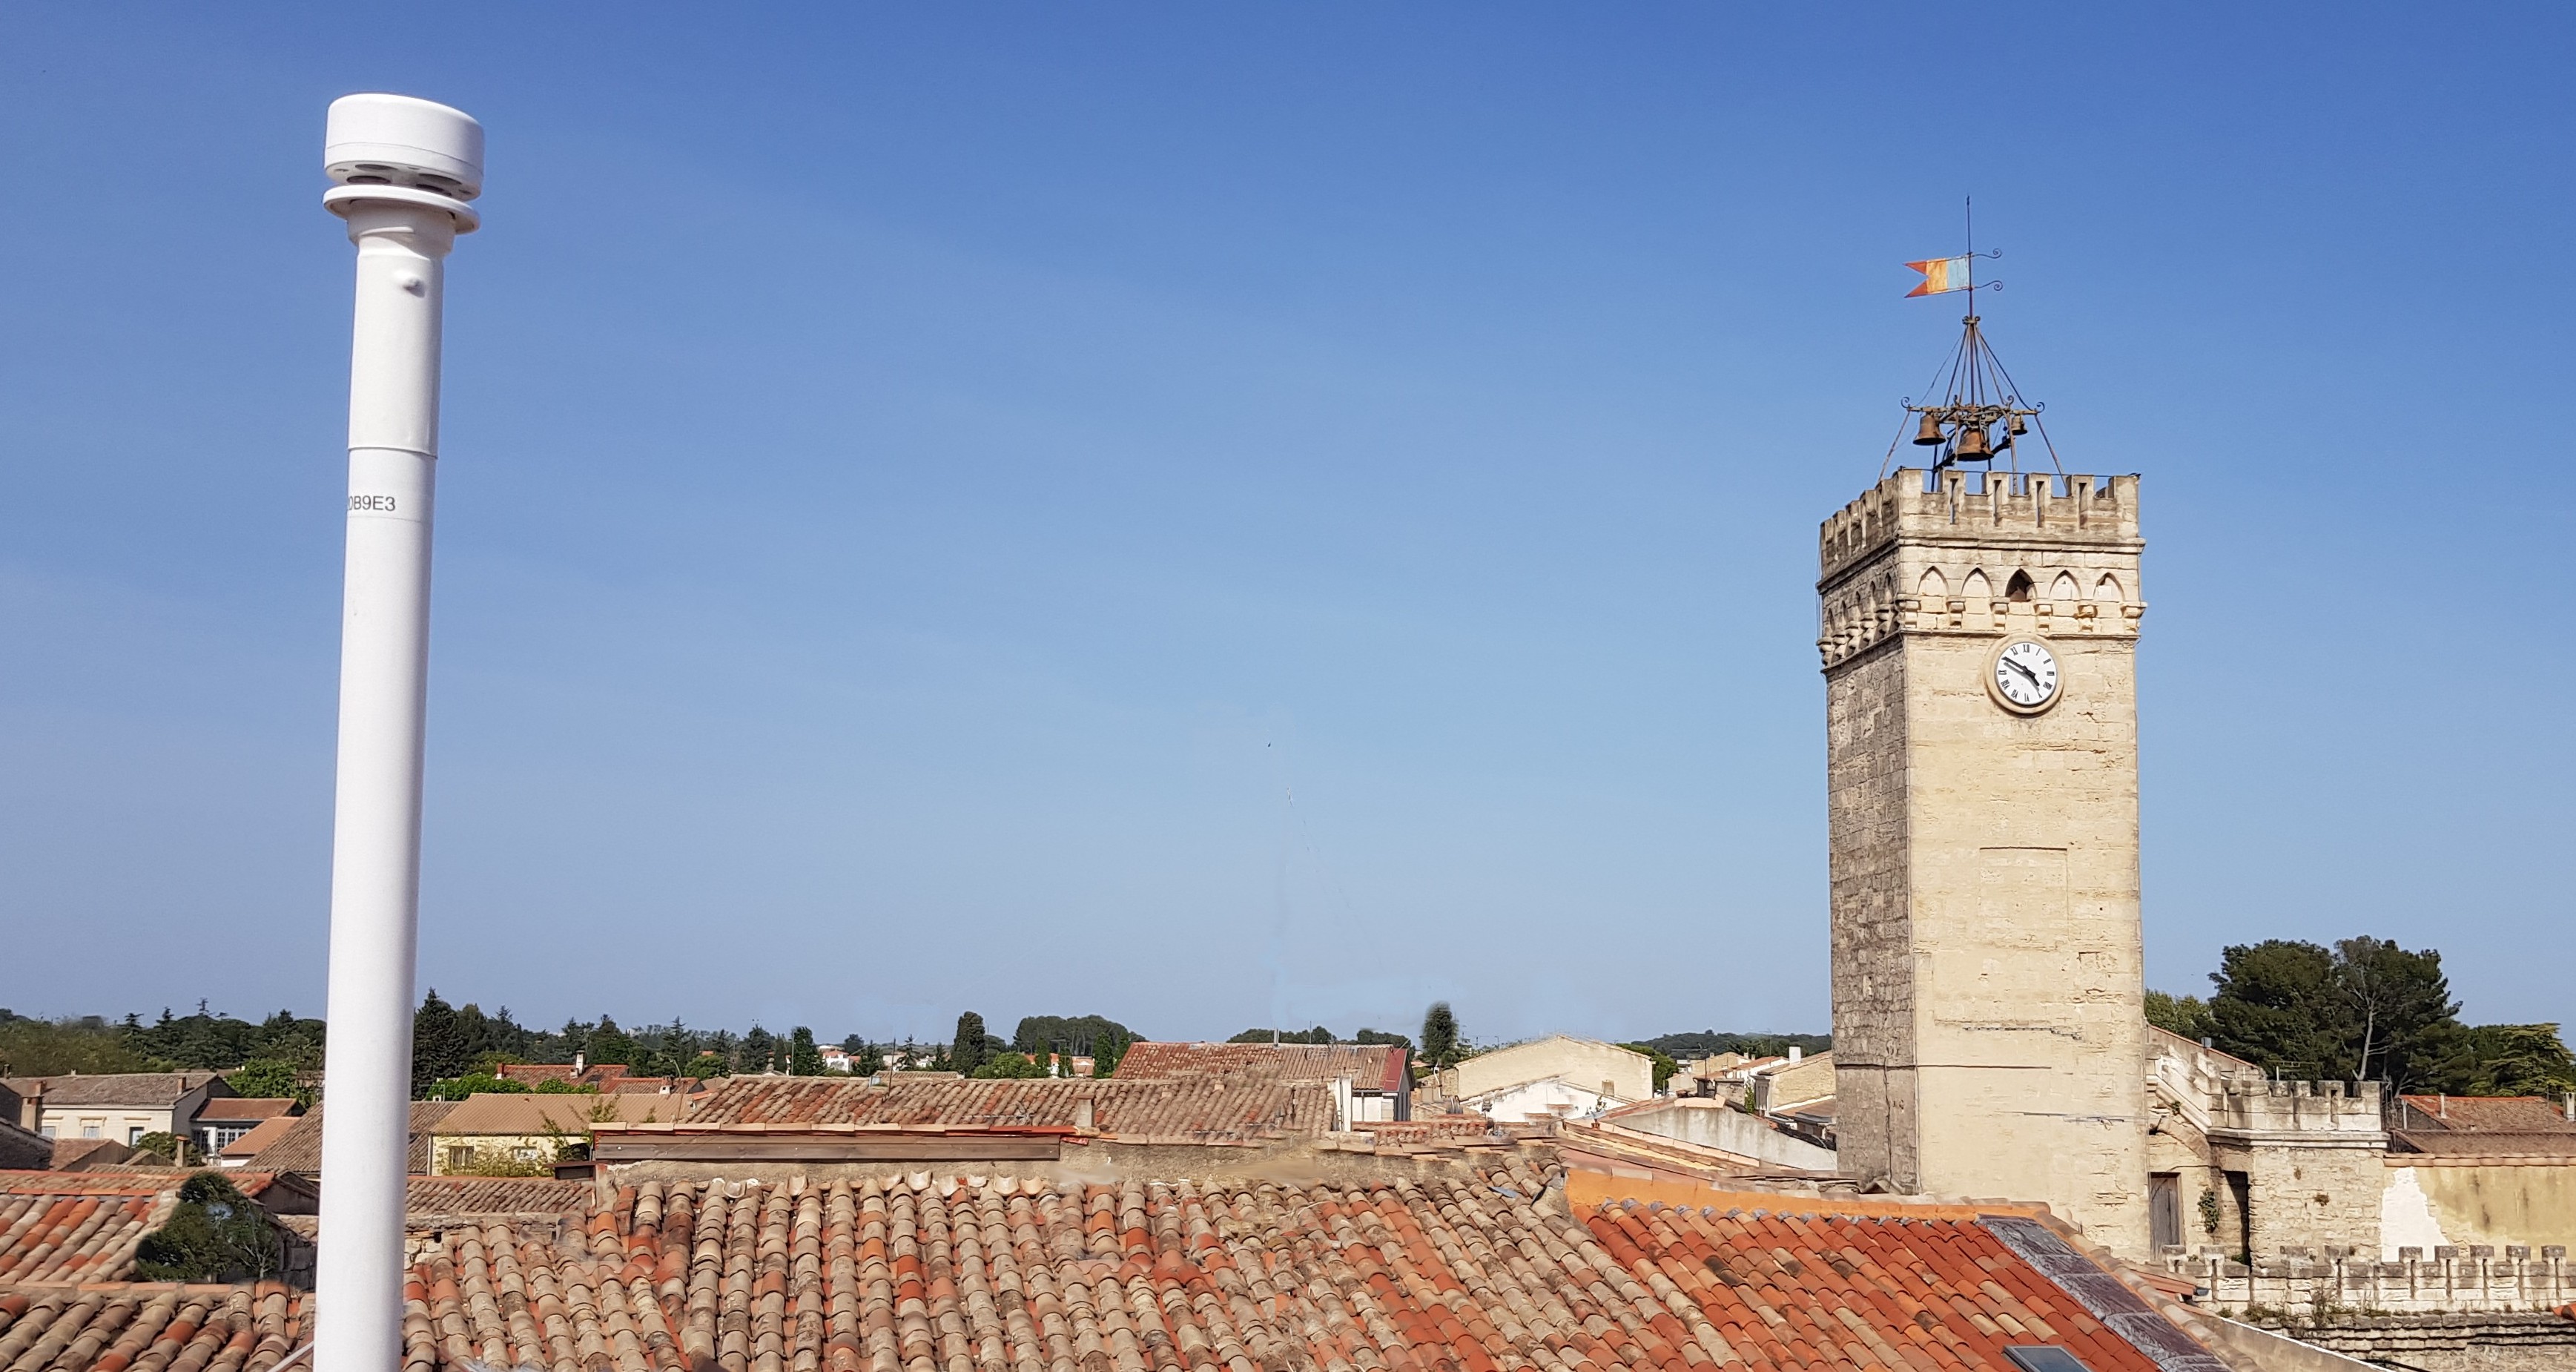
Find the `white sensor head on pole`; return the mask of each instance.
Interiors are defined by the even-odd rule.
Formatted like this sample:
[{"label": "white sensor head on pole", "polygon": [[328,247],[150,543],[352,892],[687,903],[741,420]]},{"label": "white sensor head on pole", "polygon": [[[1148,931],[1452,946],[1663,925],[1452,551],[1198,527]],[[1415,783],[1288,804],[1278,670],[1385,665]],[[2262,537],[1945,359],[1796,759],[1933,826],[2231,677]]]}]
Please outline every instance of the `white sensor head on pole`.
[{"label": "white sensor head on pole", "polygon": [[344,96],[330,104],[326,132],[326,174],[341,186],[387,185],[427,191],[459,201],[470,201],[482,193],[484,129],[472,116],[436,102],[394,94],[369,93]]}]

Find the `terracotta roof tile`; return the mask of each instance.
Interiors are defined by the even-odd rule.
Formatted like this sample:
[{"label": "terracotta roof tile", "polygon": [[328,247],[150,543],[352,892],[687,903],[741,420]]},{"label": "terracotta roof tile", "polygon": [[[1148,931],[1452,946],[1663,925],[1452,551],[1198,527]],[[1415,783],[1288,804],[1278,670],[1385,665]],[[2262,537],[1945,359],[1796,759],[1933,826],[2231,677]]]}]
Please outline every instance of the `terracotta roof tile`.
[{"label": "terracotta roof tile", "polygon": [[407,1181],[406,1211],[413,1218],[468,1216],[575,1216],[585,1209],[594,1191],[593,1183],[549,1178],[497,1178],[412,1176]]},{"label": "terracotta roof tile", "polygon": [[52,1140],[50,1157],[47,1165],[51,1170],[62,1171],[88,1170],[116,1163],[121,1163],[134,1156],[134,1150],[121,1142],[103,1138],[58,1138]]},{"label": "terracotta roof tile", "polygon": [[931,1079],[880,1084],[869,1079],[739,1076],[698,1099],[687,1116],[688,1125],[889,1125],[901,1127],[1077,1128],[1082,1101],[1092,1103],[1091,1130],[1127,1141],[1165,1140],[1204,1143],[1247,1143],[1266,1138],[1321,1135],[1333,1126],[1331,1088],[1317,1083],[1243,1082],[1207,1077],[1145,1081],[1062,1079],[1005,1080]]},{"label": "terracotta roof tile", "polygon": [[219,1159],[232,1159],[238,1164],[245,1164],[282,1139],[297,1126],[299,1116],[281,1115],[264,1120],[232,1143],[221,1149],[217,1155]]},{"label": "terracotta roof tile", "polygon": [[471,1095],[430,1126],[433,1136],[483,1135],[530,1136],[557,1130],[573,1134],[581,1134],[596,1112],[625,1123],[676,1122],[686,1113],[686,1103],[656,1095],[492,1093]]},{"label": "terracotta roof tile", "polygon": [[[246,1166],[262,1171],[318,1175],[320,1170],[322,1121],[326,1104],[316,1104],[266,1147],[251,1157]],[[407,1168],[413,1175],[429,1172],[429,1130],[455,1108],[455,1102],[425,1101],[411,1103],[409,1125],[411,1140]]]},{"label": "terracotta roof tile", "polygon": [[[1290,1368],[1449,1372],[1648,1368],[1669,1372],[1887,1368],[1916,1372],[1990,1372],[2008,1342],[2062,1342],[2095,1372],[2217,1372],[2219,1364],[2087,1261],[2029,1221],[1904,1213],[1781,1213],[1617,1202],[1558,1212],[1554,1176],[1525,1155],[1485,1171],[1347,1184],[1133,1180],[1101,1185],[918,1173],[888,1181],[575,1183],[561,1217],[413,1226],[403,1339],[413,1372],[465,1372],[468,1363],[641,1372],[717,1367],[812,1372],[966,1368],[1043,1372]],[[305,1309],[282,1291],[131,1286],[0,1292],[0,1366],[54,1372],[176,1367],[220,1323],[222,1346],[255,1349],[238,1366],[257,1372],[297,1342]]]},{"label": "terracotta roof tile", "polygon": [[2408,1165],[2409,1158],[2420,1157],[2576,1159],[2576,1132],[2559,1131],[2522,1133],[2493,1131],[2392,1130],[2388,1161],[2393,1165]]},{"label": "terracotta roof tile", "polygon": [[1244,1080],[1326,1082],[1348,1077],[1360,1091],[1397,1091],[1403,1087],[1407,1056],[1402,1046],[1367,1044],[1283,1044],[1144,1041],[1130,1044],[1111,1076],[1115,1080],[1130,1080],[1210,1075]]},{"label": "terracotta roof tile", "polygon": [[161,1372],[165,1369],[225,1369],[229,1372],[264,1372],[309,1339],[310,1299],[275,1283],[236,1286],[168,1285],[16,1288],[0,1286],[0,1366],[19,1372]]},{"label": "terracotta roof tile", "polygon": [[208,1100],[195,1116],[197,1123],[262,1121],[296,1114],[296,1102],[290,1098],[217,1097]]},{"label": "terracotta roof tile", "polygon": [[57,1106],[128,1106],[167,1109],[188,1093],[216,1079],[218,1074],[209,1072],[60,1075],[6,1079],[6,1086],[23,1098],[41,1094],[48,1110]]},{"label": "terracotta roof tile", "polygon": [[2562,1101],[2530,1096],[2485,1097],[2419,1095],[2411,1094],[2400,1097],[2405,1107],[2397,1126],[2408,1131],[2496,1132],[2522,1134],[2562,1133],[2576,1135],[2576,1120],[2569,1119]]},{"label": "terracotta roof tile", "polygon": [[130,1277],[134,1251],[143,1236],[161,1224],[176,1205],[176,1193],[183,1178],[180,1174],[16,1172],[0,1174],[0,1283],[107,1281]]}]

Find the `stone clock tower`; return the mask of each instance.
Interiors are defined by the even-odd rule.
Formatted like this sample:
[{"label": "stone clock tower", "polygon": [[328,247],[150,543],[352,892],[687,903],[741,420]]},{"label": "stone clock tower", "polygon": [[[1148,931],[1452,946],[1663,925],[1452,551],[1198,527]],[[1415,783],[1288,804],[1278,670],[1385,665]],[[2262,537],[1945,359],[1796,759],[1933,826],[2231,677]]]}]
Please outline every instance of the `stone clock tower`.
[{"label": "stone clock tower", "polygon": [[[1950,457],[1932,471],[1900,469],[1825,522],[1821,531],[1819,644],[1827,686],[1833,1020],[1841,1170],[1909,1192],[2043,1201],[2119,1253],[2143,1257],[2148,1241],[2134,657],[2141,613],[2138,478],[1963,471]],[[1945,442],[1928,411],[1923,442]],[[1977,443],[1987,427],[2020,419],[1977,418]]]}]

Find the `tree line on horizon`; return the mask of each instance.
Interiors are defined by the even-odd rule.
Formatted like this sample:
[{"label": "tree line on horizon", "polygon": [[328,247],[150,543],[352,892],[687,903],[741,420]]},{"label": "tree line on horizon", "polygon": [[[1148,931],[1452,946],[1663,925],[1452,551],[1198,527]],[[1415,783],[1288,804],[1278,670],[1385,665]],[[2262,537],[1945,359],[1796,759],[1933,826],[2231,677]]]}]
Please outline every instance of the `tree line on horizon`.
[{"label": "tree line on horizon", "polygon": [[2363,936],[2326,945],[2281,939],[2225,947],[2208,999],[2149,990],[2145,1006],[2151,1024],[2253,1063],[2278,1078],[2382,1082],[2395,1094],[2556,1096],[2576,1089],[2576,1064],[2554,1023],[2469,1025],[2460,1020],[2437,950],[2406,951],[2394,941]]}]

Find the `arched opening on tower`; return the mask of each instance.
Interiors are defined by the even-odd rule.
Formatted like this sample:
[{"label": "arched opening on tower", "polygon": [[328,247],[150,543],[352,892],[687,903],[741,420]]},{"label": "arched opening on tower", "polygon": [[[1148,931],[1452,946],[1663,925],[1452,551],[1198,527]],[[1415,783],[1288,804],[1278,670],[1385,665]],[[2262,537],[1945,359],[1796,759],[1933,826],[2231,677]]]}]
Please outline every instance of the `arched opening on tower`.
[{"label": "arched opening on tower", "polygon": [[2008,581],[2006,591],[2006,599],[2015,602],[2026,602],[2032,599],[2034,591],[2034,582],[2026,571],[2016,570]]}]

